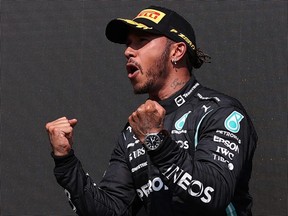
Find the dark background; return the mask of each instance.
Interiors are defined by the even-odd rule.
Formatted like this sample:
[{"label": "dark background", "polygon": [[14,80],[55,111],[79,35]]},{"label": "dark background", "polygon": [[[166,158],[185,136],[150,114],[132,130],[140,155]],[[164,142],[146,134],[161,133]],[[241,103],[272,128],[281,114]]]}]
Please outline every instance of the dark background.
[{"label": "dark background", "polygon": [[254,160],[254,168],[251,183],[251,192],[255,200],[253,212],[255,216],[287,216],[287,1],[143,1],[131,1],[45,0],[0,0],[1,24],[1,47],[0,97],[1,101],[0,172],[0,216],[7,216],[59,216],[74,215],[61,188],[56,182],[53,175],[54,164],[50,154],[50,147],[44,127],[47,122],[62,116],[76,117],[79,122],[75,129],[75,151],[87,170],[97,183],[99,182],[108,162],[116,137],[125,124],[129,115],[147,96],[134,96],[125,71],[124,47],[110,42],[105,37],[104,33],[106,25],[111,19],[118,17],[134,17],[142,8],[152,4],[164,5],[177,11],[191,22],[196,32],[198,46],[212,57],[212,63],[205,65],[194,73],[202,84],[238,98],[246,108],[252,118],[259,135],[259,143]]}]

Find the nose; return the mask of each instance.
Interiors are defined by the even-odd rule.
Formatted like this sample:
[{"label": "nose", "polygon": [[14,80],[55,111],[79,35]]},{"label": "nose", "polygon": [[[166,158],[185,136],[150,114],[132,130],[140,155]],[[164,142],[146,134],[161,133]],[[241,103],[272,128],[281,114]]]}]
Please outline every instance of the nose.
[{"label": "nose", "polygon": [[135,57],[135,51],[131,46],[127,46],[127,48],[125,50],[124,54],[127,59],[129,59],[131,57]]}]

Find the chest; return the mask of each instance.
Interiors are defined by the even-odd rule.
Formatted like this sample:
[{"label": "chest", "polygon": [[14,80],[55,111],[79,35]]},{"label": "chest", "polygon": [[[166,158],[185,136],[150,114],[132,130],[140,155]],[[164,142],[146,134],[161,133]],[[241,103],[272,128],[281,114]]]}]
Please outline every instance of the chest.
[{"label": "chest", "polygon": [[[139,197],[143,200],[147,199],[152,192],[161,192],[161,194],[166,197],[171,197],[169,195],[170,191],[161,178],[158,168],[152,164],[142,144],[131,132],[131,134],[126,141],[128,146],[127,150],[127,154],[128,164],[131,170],[132,175],[134,180],[135,187],[137,191]],[[170,134],[171,138],[175,141],[175,145],[177,145],[184,151],[186,151],[193,156],[194,150],[195,140],[197,133],[199,119],[199,115],[197,115],[191,110],[184,110],[181,112],[174,113],[165,117],[164,123],[164,127]]]}]

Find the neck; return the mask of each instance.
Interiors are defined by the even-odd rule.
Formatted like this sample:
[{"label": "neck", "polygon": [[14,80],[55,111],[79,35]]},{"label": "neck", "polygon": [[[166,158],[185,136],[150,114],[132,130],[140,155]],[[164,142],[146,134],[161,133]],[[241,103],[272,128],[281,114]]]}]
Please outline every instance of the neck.
[{"label": "neck", "polygon": [[173,76],[169,78],[166,80],[164,85],[159,88],[159,90],[151,93],[149,93],[149,97],[151,100],[160,101],[168,98],[178,91],[184,87],[184,86],[190,79],[191,78],[189,73],[184,73],[187,75],[179,76]]}]

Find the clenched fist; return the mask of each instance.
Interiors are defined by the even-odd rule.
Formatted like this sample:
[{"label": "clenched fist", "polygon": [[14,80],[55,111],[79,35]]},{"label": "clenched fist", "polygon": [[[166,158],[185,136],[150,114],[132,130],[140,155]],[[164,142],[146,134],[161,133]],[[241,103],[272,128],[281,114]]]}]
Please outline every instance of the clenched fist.
[{"label": "clenched fist", "polygon": [[46,124],[46,129],[48,133],[52,149],[54,153],[54,155],[59,156],[64,156],[68,154],[72,147],[72,143],[73,129],[76,124],[77,124],[77,120],[75,119],[70,119],[70,120],[65,117],[63,117],[51,122],[50,122]]},{"label": "clenched fist", "polygon": [[145,138],[146,134],[151,133],[157,133],[163,130],[163,123],[166,112],[164,108],[159,104],[156,101],[148,100],[143,104],[134,112],[129,116],[128,120],[133,131],[137,138],[143,143]]}]

